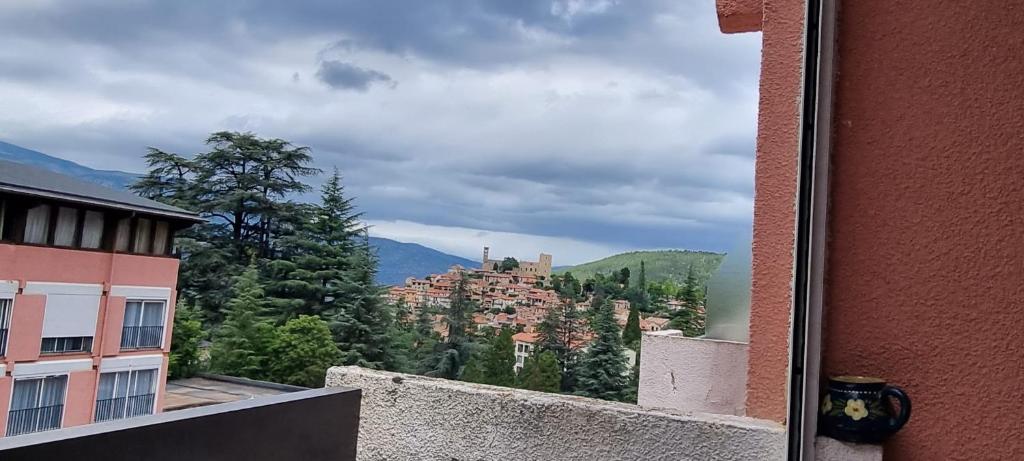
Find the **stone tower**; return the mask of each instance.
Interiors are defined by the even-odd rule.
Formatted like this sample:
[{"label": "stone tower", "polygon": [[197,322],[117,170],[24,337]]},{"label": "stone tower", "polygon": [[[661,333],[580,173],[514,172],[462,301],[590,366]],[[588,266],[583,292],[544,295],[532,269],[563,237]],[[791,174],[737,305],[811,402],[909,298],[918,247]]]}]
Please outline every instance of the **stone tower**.
[{"label": "stone tower", "polygon": [[482,262],[481,269],[485,270],[489,270],[488,264],[489,256],[489,247],[484,245],[483,250],[483,257]]}]

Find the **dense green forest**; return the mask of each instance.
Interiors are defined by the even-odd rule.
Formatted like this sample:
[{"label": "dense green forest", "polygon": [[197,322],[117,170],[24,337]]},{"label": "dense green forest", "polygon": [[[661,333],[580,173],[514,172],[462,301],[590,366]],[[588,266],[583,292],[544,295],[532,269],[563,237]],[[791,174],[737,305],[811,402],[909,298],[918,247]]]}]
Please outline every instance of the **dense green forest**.
[{"label": "dense green forest", "polygon": [[662,282],[668,280],[681,284],[685,282],[689,269],[693,267],[700,284],[706,285],[711,275],[718,269],[725,255],[720,253],[685,250],[656,250],[654,251],[637,251],[618,254],[599,260],[574,266],[560,268],[554,271],[559,274],[570,270],[577,278],[585,280],[599,273],[608,273],[626,267],[634,273],[638,271],[641,261],[645,262],[648,280],[655,282]]},{"label": "dense green forest", "polygon": [[[447,307],[389,305],[374,278],[378,263],[355,203],[346,195],[341,175],[335,170],[320,189],[320,200],[311,204],[295,199],[312,191],[309,180],[323,172],[312,167],[312,152],[279,139],[263,139],[249,133],[217,132],[207,139],[208,150],[188,157],[152,148],[146,156],[150,171],[131,187],[141,195],[198,212],[208,220],[176,236],[182,258],[179,294],[171,356],[170,377],[187,377],[201,370],[312,387],[323,385],[326,368],[336,365],[351,365],[528,389],[626,401],[635,400],[637,373],[627,373],[626,348],[639,352],[640,313],[661,313],[672,317],[672,326],[692,335],[702,334],[703,277],[709,265],[690,264],[681,279],[650,280],[644,260],[637,260],[637,270],[621,267],[581,279],[568,272],[550,277],[548,287],[558,292],[560,302],[538,326],[539,345],[517,376],[511,331],[475,327],[470,318],[483,310],[471,297],[469,277],[466,273],[455,284]],[[625,332],[616,324],[612,304],[618,298],[632,301]],[[665,307],[669,300],[678,300],[688,308],[668,313]],[[205,339],[212,342],[207,360],[199,346]],[[576,306],[587,299],[592,307],[584,312]],[[443,325],[446,335],[438,334],[437,325]]]}]

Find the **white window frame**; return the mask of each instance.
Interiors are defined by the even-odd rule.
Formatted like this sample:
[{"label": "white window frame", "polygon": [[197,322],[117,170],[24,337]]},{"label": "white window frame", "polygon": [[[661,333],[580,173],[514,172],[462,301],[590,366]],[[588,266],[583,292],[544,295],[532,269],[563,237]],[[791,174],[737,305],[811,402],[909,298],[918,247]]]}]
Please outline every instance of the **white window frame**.
[{"label": "white window frame", "polygon": [[[105,371],[99,369],[97,380],[96,394],[93,400],[94,408],[91,422],[96,423],[96,404],[99,400],[99,381],[102,377],[102,375],[111,373],[115,374],[115,380],[118,373],[127,372],[129,377],[129,386],[131,383],[131,378],[132,374],[144,371],[154,371],[153,389],[152,393],[154,394],[153,405],[149,414],[150,415],[156,414],[162,376],[160,366],[129,366],[125,369],[112,368]],[[121,419],[129,419],[127,418],[115,418],[103,421],[101,422],[115,421]],[[117,385],[115,384],[114,389],[116,398]],[[127,399],[128,395],[126,393],[125,406],[128,402]]]},{"label": "white window frame", "polygon": [[[125,308],[127,308],[127,302],[146,301],[164,301],[163,328],[161,334],[161,342],[160,349],[166,348],[167,342],[167,328],[172,320],[169,315],[171,311],[173,290],[166,287],[152,287],[120,285],[116,285],[111,287],[109,294],[111,296],[124,297],[126,301]],[[122,328],[125,322],[122,318]]]},{"label": "white window frame", "polygon": [[[11,388],[9,395],[7,413],[8,420],[14,401],[15,382],[27,380],[45,380],[46,378],[66,376],[65,387],[61,401],[61,412],[59,426],[53,430],[64,429],[64,419],[66,415],[67,405],[67,396],[71,381],[69,372],[64,372],[60,373],[49,373],[27,374],[19,376],[16,375],[12,377]],[[35,431],[18,435],[25,435],[45,431]],[[7,425],[6,421],[3,428],[6,437]],[[41,389],[38,398],[41,399],[43,394]],[[39,408],[37,399],[37,406],[33,408]]]},{"label": "white window frame", "polygon": [[6,318],[0,317],[0,326],[7,325],[8,333],[6,344],[0,344],[0,357],[6,357],[10,339],[11,323],[13,319],[13,314],[17,289],[18,287],[17,282],[0,281],[0,302],[9,301],[9,305],[6,314]]},{"label": "white window frame", "polygon": [[[133,326],[136,327],[142,327],[144,313],[147,308],[147,304],[151,304],[158,303],[162,305],[162,320],[160,342],[158,346],[151,348],[129,348],[129,350],[138,349],[163,349],[164,345],[168,318],[168,301],[164,299],[146,298],[126,298],[125,305],[125,316],[122,320],[122,328]],[[127,307],[129,303],[140,303],[140,308],[139,317],[136,325],[127,325]]]}]

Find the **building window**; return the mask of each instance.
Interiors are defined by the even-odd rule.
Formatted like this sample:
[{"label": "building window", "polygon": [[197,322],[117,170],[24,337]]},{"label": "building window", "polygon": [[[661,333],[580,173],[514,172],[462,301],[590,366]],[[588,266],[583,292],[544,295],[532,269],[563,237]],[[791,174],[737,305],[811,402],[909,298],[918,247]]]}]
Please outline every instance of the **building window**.
[{"label": "building window", "polygon": [[5,356],[9,333],[10,323],[10,317],[12,308],[13,300],[9,299],[0,299],[0,356]]},{"label": "building window", "polygon": [[84,219],[81,240],[81,247],[88,249],[98,249],[102,247],[104,224],[104,217],[103,213],[95,211],[86,211]]},{"label": "building window", "polygon": [[78,222],[78,209],[67,207],[58,207],[57,217],[53,242],[54,246],[71,247],[75,245],[76,230]]},{"label": "building window", "polygon": [[15,380],[9,414],[7,420],[7,428],[6,435],[11,436],[60,428],[67,384],[67,375]]},{"label": "building window", "polygon": [[158,348],[162,347],[166,301],[151,301],[129,300],[126,305],[121,341],[121,349],[131,349]]},{"label": "building window", "polygon": [[136,253],[149,253],[152,245],[152,221],[144,218],[138,218],[136,225],[133,252]]},{"label": "building window", "polygon": [[23,242],[33,244],[46,244],[48,239],[49,224],[50,218],[50,205],[38,205],[27,210],[26,217]]},{"label": "building window", "polygon": [[101,373],[97,394],[96,411],[94,421],[98,422],[153,414],[155,403],[157,379],[157,369]]},{"label": "building window", "polygon": [[42,338],[41,351],[42,354],[57,354],[68,353],[91,352],[93,340],[93,337],[90,336],[86,337],[58,337]]},{"label": "building window", "polygon": [[131,218],[123,218],[118,221],[115,234],[114,250],[120,252],[127,252],[129,249],[129,244],[131,236]]}]

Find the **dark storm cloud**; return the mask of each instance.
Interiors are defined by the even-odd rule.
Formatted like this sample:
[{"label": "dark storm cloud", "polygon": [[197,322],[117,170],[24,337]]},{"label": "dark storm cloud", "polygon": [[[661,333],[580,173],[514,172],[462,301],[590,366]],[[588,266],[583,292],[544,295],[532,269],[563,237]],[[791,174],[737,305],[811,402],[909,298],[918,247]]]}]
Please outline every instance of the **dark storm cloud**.
[{"label": "dark storm cloud", "polygon": [[335,89],[348,89],[360,91],[367,91],[372,83],[381,83],[393,88],[398,84],[388,75],[372,69],[363,68],[350,63],[335,60],[321,61],[321,64],[315,75],[324,83]]}]

